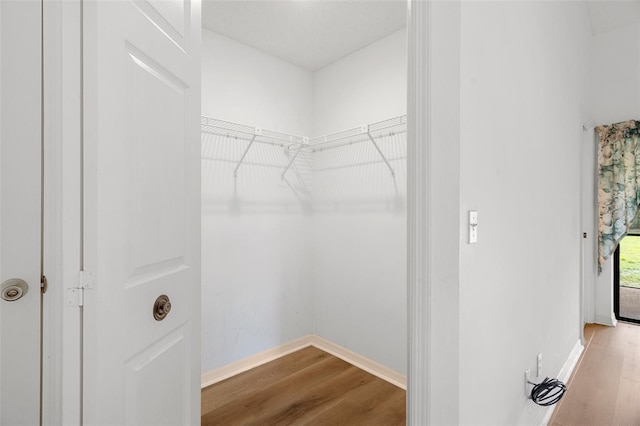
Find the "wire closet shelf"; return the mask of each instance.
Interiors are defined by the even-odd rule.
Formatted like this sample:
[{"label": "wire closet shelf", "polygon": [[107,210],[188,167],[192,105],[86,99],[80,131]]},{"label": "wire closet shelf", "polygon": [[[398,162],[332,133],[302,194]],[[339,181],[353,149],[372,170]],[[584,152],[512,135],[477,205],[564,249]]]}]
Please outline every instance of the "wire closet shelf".
[{"label": "wire closet shelf", "polygon": [[274,145],[283,147],[288,154],[288,162],[282,173],[282,179],[294,163],[298,155],[304,151],[310,154],[353,144],[368,142],[372,144],[394,177],[396,173],[376,142],[381,138],[407,132],[407,116],[403,115],[373,123],[352,128],[338,132],[312,138],[259,128],[250,126],[202,116],[201,121],[201,132],[247,142],[248,143],[234,170],[234,178],[238,173],[239,169],[254,143]]}]

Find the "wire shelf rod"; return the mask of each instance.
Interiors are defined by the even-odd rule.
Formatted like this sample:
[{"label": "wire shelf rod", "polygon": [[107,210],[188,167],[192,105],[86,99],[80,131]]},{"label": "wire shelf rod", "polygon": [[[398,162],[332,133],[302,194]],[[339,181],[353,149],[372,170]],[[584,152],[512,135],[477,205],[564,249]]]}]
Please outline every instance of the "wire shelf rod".
[{"label": "wire shelf rod", "polygon": [[[357,167],[364,167],[383,163],[382,159],[377,160],[364,161],[354,164],[346,164],[327,167],[311,168],[312,172],[314,173],[332,171]],[[400,156],[396,157],[392,157],[388,159],[390,163],[397,161],[405,161],[407,157],[405,156]]]},{"label": "wire shelf rod", "polygon": [[[251,166],[276,169],[281,169],[285,165],[279,164],[272,164],[260,162],[243,161],[243,165],[247,166]],[[202,162],[203,161],[221,163],[228,163],[237,164],[237,160],[224,159],[208,157],[204,156],[206,157],[201,157]]]},{"label": "wire shelf rod", "polygon": [[[331,145],[330,148],[361,142],[369,140],[366,134],[368,133],[377,138],[406,132],[406,115],[382,121],[334,133],[310,139],[310,145],[314,152],[326,149],[328,149],[327,145]],[[359,140],[356,138],[363,138]]]},{"label": "wire shelf rod", "polygon": [[[353,131],[349,133],[345,132],[340,136],[329,138],[328,136],[318,137],[310,140],[310,146],[315,149],[316,148],[322,149],[325,145],[337,144],[336,146],[340,146],[356,142],[360,142],[369,140],[366,136],[367,131],[362,129],[368,126],[363,126],[358,128],[357,127],[357,132]],[[395,128],[381,129],[374,130],[370,128],[369,132],[376,138],[391,136],[398,134],[406,133],[406,126],[402,125],[396,125]],[[340,145],[335,143],[342,142]]]},{"label": "wire shelf rod", "polygon": [[[253,135],[247,136],[243,136],[235,135],[230,133],[226,133],[202,129],[201,132],[210,135],[228,138],[240,141],[250,142],[253,138]],[[286,143],[281,142],[277,142],[266,140],[261,139],[257,137],[254,142],[255,143],[270,145],[274,146],[285,147]]]},{"label": "wire shelf rod", "polygon": [[258,128],[232,122],[201,116],[201,132],[215,134],[222,136],[250,139],[256,134],[259,136],[256,141],[261,143],[276,142],[281,146],[293,143],[302,143],[306,138],[297,135],[287,134],[280,132],[262,128]]},{"label": "wire shelf rod", "polygon": [[[322,152],[328,150],[365,142],[370,142],[370,140],[365,133],[353,136],[342,138],[342,141],[331,141],[324,143],[317,143],[310,146],[312,152]],[[406,129],[402,129],[397,131],[391,131],[387,133],[377,133],[372,135],[375,139],[379,139],[387,137],[392,137],[396,135],[406,133]]]}]

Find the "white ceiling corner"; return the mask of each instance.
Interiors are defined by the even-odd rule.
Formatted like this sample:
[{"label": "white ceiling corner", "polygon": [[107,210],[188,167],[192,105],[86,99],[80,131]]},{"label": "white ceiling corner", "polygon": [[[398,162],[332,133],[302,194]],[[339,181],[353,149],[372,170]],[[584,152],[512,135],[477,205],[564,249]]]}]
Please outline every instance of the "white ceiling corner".
[{"label": "white ceiling corner", "polygon": [[286,61],[313,71],[317,70],[406,26],[406,0],[204,0],[202,6],[202,24],[204,28],[258,49]]}]

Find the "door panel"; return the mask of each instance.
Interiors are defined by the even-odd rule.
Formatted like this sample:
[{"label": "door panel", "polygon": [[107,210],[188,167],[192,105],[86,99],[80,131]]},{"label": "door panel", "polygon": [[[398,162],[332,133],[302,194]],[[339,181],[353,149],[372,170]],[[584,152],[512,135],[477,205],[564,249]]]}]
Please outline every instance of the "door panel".
[{"label": "door panel", "polygon": [[[191,403],[190,386],[190,372],[183,360],[189,357],[191,342],[187,324],[164,337],[126,362],[125,391],[125,424],[138,425],[144,424],[155,425],[185,425],[191,423],[190,412]],[[165,412],[157,409],[157,400],[148,397],[148,391],[149,387],[162,390],[162,398],[171,400],[173,407]]]},{"label": "door panel", "polygon": [[0,1],[0,283],[13,277],[27,281],[29,289],[21,299],[11,302],[0,299],[0,425],[38,425],[40,400],[40,305],[41,189],[41,3],[37,1]]},{"label": "door panel", "polygon": [[[84,419],[86,424],[129,424],[178,425],[199,423],[200,383],[200,283],[199,247],[200,235],[199,131],[200,101],[200,5],[195,1],[155,1],[85,2],[84,11],[84,247],[84,269],[92,273],[95,280],[85,292],[84,311]],[[171,309],[165,319],[158,321],[153,316],[154,303],[160,294],[170,297]]]}]

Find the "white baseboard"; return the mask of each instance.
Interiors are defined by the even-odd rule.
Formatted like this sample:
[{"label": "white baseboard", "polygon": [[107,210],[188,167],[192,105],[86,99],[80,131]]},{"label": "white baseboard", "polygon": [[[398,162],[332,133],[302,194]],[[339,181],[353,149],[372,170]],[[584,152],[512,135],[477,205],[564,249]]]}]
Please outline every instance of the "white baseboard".
[{"label": "white baseboard", "polygon": [[607,326],[611,326],[615,327],[617,323],[617,321],[614,315],[612,314],[611,316],[595,315],[594,318],[594,323]]},{"label": "white baseboard", "polygon": [[[557,404],[552,406],[547,407],[536,405],[531,399],[527,399],[523,404],[519,419],[514,424],[522,425],[541,426],[546,426],[550,419]],[[561,369],[556,376],[549,377],[555,377],[565,383],[567,383],[573,371],[576,367],[584,348],[580,339],[578,339]],[[533,386],[529,386],[527,391],[530,392]]]},{"label": "white baseboard", "polygon": [[405,390],[407,386],[407,376],[397,372],[383,365],[349,350],[317,335],[313,335],[312,345],[341,359],[388,382]]},{"label": "white baseboard", "polygon": [[214,384],[231,377],[281,357],[311,345],[312,335],[307,335],[284,344],[240,360],[231,363],[210,371],[203,373],[201,377],[201,388]]},{"label": "white baseboard", "polygon": [[[580,339],[578,339],[571,352],[558,374],[557,378],[566,384],[570,378],[579,360],[584,348]],[[533,424],[544,426],[547,426],[550,419],[556,406],[556,405],[548,407],[540,407],[540,410],[536,420]]]},{"label": "white baseboard", "polygon": [[226,365],[217,369],[202,373],[201,388],[206,387],[286,355],[308,346],[314,346],[382,379],[401,388],[406,390],[407,380],[406,376],[376,362],[349,350],[317,335],[311,334],[263,352]]}]

